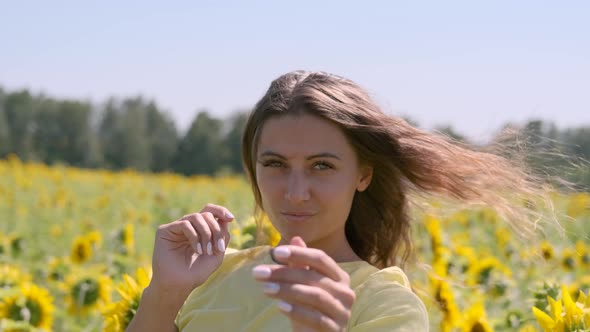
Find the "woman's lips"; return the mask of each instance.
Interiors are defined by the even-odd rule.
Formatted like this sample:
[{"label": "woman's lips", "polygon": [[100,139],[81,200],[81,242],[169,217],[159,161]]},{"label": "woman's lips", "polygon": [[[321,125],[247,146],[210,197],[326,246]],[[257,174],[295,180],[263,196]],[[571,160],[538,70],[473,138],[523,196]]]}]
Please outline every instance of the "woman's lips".
[{"label": "woman's lips", "polygon": [[281,213],[282,215],[287,221],[292,222],[301,222],[306,221],[315,215],[312,213]]}]

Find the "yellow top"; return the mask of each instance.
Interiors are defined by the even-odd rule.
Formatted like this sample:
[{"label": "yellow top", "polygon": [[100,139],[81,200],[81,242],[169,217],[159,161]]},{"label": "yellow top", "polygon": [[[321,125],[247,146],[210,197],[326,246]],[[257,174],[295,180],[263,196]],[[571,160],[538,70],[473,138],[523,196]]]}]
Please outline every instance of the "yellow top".
[{"label": "yellow top", "polygon": [[[206,282],[191,293],[179,312],[175,322],[180,331],[240,331],[244,332],[277,331],[290,331],[289,319],[281,313],[276,305],[276,301],[264,295],[261,283],[256,281],[251,274],[252,268],[260,264],[276,264],[270,259],[269,246],[263,246],[227,253],[221,266]],[[392,267],[380,270],[363,261],[338,263],[340,267],[350,275],[352,288],[356,294],[347,331],[351,332],[372,331],[370,332],[385,331],[411,332],[428,331],[429,326],[426,308],[420,299],[411,291],[408,279],[400,268]]]}]

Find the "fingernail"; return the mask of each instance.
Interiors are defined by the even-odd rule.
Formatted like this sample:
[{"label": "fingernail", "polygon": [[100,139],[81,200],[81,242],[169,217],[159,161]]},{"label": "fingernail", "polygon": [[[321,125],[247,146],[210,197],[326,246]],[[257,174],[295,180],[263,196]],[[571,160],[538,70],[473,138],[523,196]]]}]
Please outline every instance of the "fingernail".
[{"label": "fingernail", "polygon": [[233,219],[235,218],[233,214],[231,212],[227,211],[225,211],[224,214],[225,217],[229,219]]},{"label": "fingernail", "polygon": [[280,310],[284,312],[291,312],[293,308],[292,305],[286,302],[282,301],[278,301],[277,305]]},{"label": "fingernail", "polygon": [[271,274],[271,270],[267,267],[263,266],[257,266],[252,270],[252,274],[255,278],[264,279],[268,278]]},{"label": "fingernail", "polygon": [[280,289],[280,284],[268,282],[264,284],[263,289],[264,293],[269,294],[276,294],[278,293]]},{"label": "fingernail", "polygon": [[217,244],[218,246],[218,250],[221,252],[225,252],[225,243],[224,239],[219,239]]},{"label": "fingernail", "polygon": [[211,242],[208,242],[207,245],[207,253],[208,255],[212,255],[213,253],[212,249],[212,245]]},{"label": "fingernail", "polygon": [[289,248],[282,246],[278,246],[280,247],[276,247],[273,251],[273,255],[278,258],[288,258],[291,254],[291,252]]},{"label": "fingernail", "polygon": [[197,244],[197,253],[200,255],[204,254],[203,253],[202,246],[200,242],[198,243]]}]

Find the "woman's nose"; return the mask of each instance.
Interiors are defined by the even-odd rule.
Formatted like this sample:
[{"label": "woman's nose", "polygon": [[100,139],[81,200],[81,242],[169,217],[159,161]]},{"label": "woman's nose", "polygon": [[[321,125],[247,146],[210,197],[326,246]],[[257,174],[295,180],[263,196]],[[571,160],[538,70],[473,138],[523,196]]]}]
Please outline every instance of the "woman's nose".
[{"label": "woman's nose", "polygon": [[285,199],[289,201],[294,203],[306,201],[310,199],[309,181],[306,178],[304,174],[295,173],[291,173],[288,178],[286,191],[285,194]]}]

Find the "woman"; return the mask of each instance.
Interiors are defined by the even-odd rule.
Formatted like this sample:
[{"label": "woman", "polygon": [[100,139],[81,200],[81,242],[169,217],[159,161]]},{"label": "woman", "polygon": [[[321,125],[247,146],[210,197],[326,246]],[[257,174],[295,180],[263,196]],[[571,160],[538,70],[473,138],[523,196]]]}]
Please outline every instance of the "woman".
[{"label": "woman", "polygon": [[228,225],[233,219],[231,212],[223,206],[208,205],[200,211],[159,227],[156,235],[153,259],[153,278],[143,295],[138,311],[129,327],[128,331],[281,331],[428,331],[428,318],[424,305],[412,291],[407,278],[400,268],[411,256],[412,248],[407,194],[411,191],[442,194],[471,203],[486,203],[511,220],[520,219],[521,229],[528,229],[519,216],[531,213],[500,198],[499,188],[505,193],[530,195],[540,192],[533,180],[502,157],[470,150],[415,128],[404,121],[384,114],[360,87],[349,80],[328,73],[296,71],[284,75],[275,80],[250,115],[243,137],[242,159],[254,194],[258,217],[266,214],[281,236],[280,244],[274,249],[264,246],[225,254],[229,240]]}]

